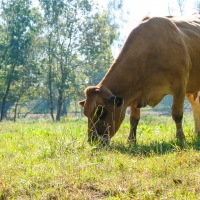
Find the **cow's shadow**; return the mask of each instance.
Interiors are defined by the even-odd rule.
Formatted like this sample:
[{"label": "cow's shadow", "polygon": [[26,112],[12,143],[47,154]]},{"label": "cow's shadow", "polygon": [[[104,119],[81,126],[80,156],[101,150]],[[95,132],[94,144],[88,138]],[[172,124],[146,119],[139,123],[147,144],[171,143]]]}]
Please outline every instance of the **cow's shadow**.
[{"label": "cow's shadow", "polygon": [[146,157],[154,155],[163,155],[168,153],[179,152],[179,151],[192,149],[198,151],[200,151],[200,137],[196,138],[195,138],[191,141],[187,142],[183,145],[181,145],[175,141],[167,141],[169,142],[161,141],[163,142],[154,141],[156,142],[152,141],[151,143],[147,144],[135,144],[125,145],[124,143],[116,142],[111,143],[110,145],[105,148],[105,147],[103,148],[107,151],[113,151],[118,153],[131,155],[134,156],[146,156]]}]

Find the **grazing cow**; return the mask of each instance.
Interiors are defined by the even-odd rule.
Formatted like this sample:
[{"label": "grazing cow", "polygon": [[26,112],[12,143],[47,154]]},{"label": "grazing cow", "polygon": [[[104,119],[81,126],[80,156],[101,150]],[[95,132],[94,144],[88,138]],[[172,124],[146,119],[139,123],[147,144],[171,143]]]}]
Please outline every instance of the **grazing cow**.
[{"label": "grazing cow", "polygon": [[132,141],[136,141],[136,130],[140,115],[140,108],[149,105],[153,107],[159,103],[166,94],[171,94],[173,98],[172,113],[172,117],[175,122],[176,128],[176,136],[179,141],[184,142],[185,136],[182,128],[183,106],[185,96],[187,97],[192,106],[195,124],[195,131],[200,133],[200,111],[199,98],[197,98],[197,94],[200,89],[200,19],[196,17],[190,20],[186,20],[170,17],[154,17],[150,18],[146,18],[135,28],[132,31],[128,37],[119,55],[105,76],[99,84],[95,86],[86,87],[85,93],[86,99],[78,103],[84,108],[84,113],[88,120],[88,136],[89,142],[97,141],[104,142],[109,142],[110,138],[117,132],[124,118],[127,107],[130,107],[130,132],[128,140]]}]

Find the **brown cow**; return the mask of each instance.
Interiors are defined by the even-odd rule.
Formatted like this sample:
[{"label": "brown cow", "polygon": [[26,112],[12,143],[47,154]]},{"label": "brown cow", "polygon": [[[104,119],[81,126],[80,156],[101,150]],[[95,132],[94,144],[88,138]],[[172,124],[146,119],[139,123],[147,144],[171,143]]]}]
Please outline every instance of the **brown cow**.
[{"label": "brown cow", "polygon": [[140,108],[149,105],[153,107],[159,103],[166,94],[171,94],[173,98],[172,115],[176,125],[176,136],[179,141],[184,142],[185,136],[182,127],[183,108],[184,96],[188,97],[193,109],[196,133],[200,131],[200,108],[199,101],[196,95],[200,88],[200,19],[196,18],[189,20],[182,20],[174,18],[160,17],[155,17],[151,18],[147,18],[134,28],[128,37],[119,55],[103,79],[98,85],[89,87],[85,89],[86,100],[79,102],[80,105],[84,107],[84,113],[88,120],[88,136],[89,142],[97,141],[104,142],[108,142],[113,135],[117,132],[124,118],[127,107],[130,107],[130,121],[131,127],[128,139],[131,141],[136,141],[136,130],[140,115]]}]

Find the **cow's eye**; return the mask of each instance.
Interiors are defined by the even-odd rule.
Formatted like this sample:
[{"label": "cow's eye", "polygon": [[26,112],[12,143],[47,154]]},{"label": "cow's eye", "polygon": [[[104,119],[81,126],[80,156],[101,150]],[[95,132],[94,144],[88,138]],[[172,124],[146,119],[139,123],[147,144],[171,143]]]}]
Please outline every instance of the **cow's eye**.
[{"label": "cow's eye", "polygon": [[107,113],[107,111],[104,107],[103,109],[103,106],[98,106],[95,111],[95,116],[101,120],[102,120],[106,117]]}]

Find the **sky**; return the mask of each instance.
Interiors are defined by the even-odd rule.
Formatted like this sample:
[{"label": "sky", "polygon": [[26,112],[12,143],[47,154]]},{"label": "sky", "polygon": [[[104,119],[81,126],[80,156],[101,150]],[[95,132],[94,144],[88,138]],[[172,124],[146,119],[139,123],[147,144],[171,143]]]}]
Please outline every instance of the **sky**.
[{"label": "sky", "polygon": [[[172,15],[180,15],[180,13],[178,5],[177,0],[124,0],[125,7],[129,10],[130,10],[130,16],[135,18],[138,19],[148,15],[153,16],[164,16],[169,15],[168,7],[170,6],[171,8]],[[184,12],[183,14],[186,15],[191,15],[193,12],[194,14],[194,6],[195,0],[186,0]]]},{"label": "sky", "polygon": [[[166,15],[180,16],[180,10],[178,5],[177,0],[124,0],[124,10],[129,14],[126,14],[126,23],[123,28],[120,32],[123,39],[122,40],[122,44],[125,39],[134,27],[146,16],[168,16]],[[185,0],[185,4],[183,12],[183,16],[187,18],[189,18],[192,14],[196,12],[195,7],[195,1],[197,0]],[[104,7],[106,7],[108,0],[96,0],[98,3]],[[114,55],[116,55],[120,52],[118,48],[114,48]],[[169,13],[169,9],[170,7],[170,11]]]},{"label": "sky", "polygon": [[[164,16],[169,15],[169,5],[171,9],[171,15],[180,16],[180,11],[178,5],[177,0],[124,0],[124,9],[129,12],[129,15],[128,16],[130,21],[139,21],[146,16]],[[192,15],[195,11],[195,1],[197,0],[185,0],[185,3],[183,15],[188,16]],[[108,0],[95,0],[101,5],[106,6]]]},{"label": "sky", "polygon": [[[141,16],[147,14],[163,16],[164,15],[169,15],[168,6],[173,7],[173,13],[170,13],[176,15],[180,15],[180,13],[178,5],[177,0],[124,0],[125,6],[129,6],[127,7],[132,11],[133,15]],[[194,10],[194,8],[195,0],[185,0],[184,13],[184,15],[188,15],[192,13]]]},{"label": "sky", "polygon": [[[124,0],[124,8],[123,8],[128,14],[126,15],[127,19],[127,22],[129,22],[133,24],[137,24],[142,19],[146,16],[165,16],[169,15],[180,16],[180,11],[178,5],[177,0]],[[192,15],[195,11],[195,1],[197,0],[185,0],[185,4],[183,12],[183,15],[188,17]],[[108,0],[96,0],[98,3],[104,7],[106,7]],[[169,11],[169,7],[170,9],[170,14]]]}]

